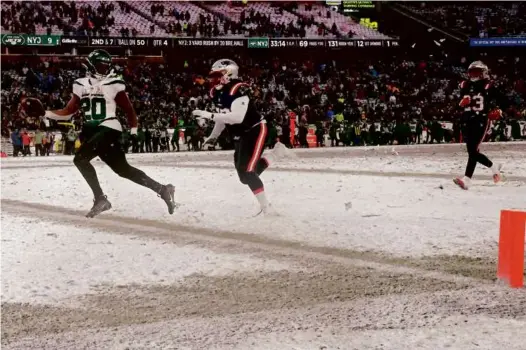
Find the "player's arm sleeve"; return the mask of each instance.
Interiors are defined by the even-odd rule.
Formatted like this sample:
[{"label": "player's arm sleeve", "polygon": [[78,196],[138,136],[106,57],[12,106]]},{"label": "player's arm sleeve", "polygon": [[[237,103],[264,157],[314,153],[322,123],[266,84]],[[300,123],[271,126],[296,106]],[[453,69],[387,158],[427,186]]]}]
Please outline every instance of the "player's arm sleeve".
[{"label": "player's arm sleeve", "polygon": [[72,91],[73,95],[77,96],[80,99],[82,96],[82,92],[83,86],[79,81],[75,80],[73,84]]},{"label": "player's arm sleeve", "polygon": [[237,98],[233,101],[231,105],[230,112],[214,114],[214,121],[219,122],[226,124],[238,124],[242,122],[245,117],[246,113],[247,113],[250,100],[248,96],[242,96]]},{"label": "player's arm sleeve", "polygon": [[80,100],[79,96],[74,93],[65,108],[58,110],[46,110],[44,117],[49,119],[58,120],[69,120],[80,108]]},{"label": "player's arm sleeve", "polygon": [[136,113],[132,104],[125,90],[125,84],[116,84],[115,88],[117,89],[117,93],[115,99],[116,104],[123,110],[126,115],[128,122],[128,126],[131,128],[137,127],[138,123]]},{"label": "player's arm sleeve", "polygon": [[456,109],[459,110],[463,110],[466,108],[461,106],[460,107],[460,103],[464,97],[464,96],[469,95],[468,90],[468,82],[465,80],[464,80],[460,82],[459,86],[460,94],[460,98],[456,104]]},{"label": "player's arm sleeve", "polygon": [[217,120],[211,133],[208,137],[211,138],[215,139],[220,136],[222,132],[225,128],[226,127],[225,124]]},{"label": "player's arm sleeve", "polygon": [[461,81],[459,85],[460,93],[460,99],[461,99],[466,95],[468,94],[468,85],[467,81],[463,80],[464,81]]}]

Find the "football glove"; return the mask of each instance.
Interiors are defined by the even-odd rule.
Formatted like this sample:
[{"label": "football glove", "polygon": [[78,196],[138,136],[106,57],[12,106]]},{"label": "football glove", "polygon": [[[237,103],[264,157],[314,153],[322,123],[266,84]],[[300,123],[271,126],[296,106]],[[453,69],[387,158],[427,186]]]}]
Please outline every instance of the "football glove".
[{"label": "football glove", "polygon": [[470,105],[471,104],[471,100],[470,96],[464,96],[460,102],[460,104],[459,102],[460,107],[466,107]]},{"label": "football glove", "polygon": [[214,137],[209,137],[207,138],[206,138],[202,144],[202,148],[206,147],[204,146],[207,145],[214,146],[216,143],[217,139]]},{"label": "football glove", "polygon": [[489,112],[488,117],[491,120],[497,120],[501,118],[502,116],[502,110],[497,108]]},{"label": "football glove", "polygon": [[42,103],[39,99],[30,97],[28,98],[24,98],[21,102],[19,106],[19,111],[23,116],[27,117],[43,117],[45,114],[45,109]]}]

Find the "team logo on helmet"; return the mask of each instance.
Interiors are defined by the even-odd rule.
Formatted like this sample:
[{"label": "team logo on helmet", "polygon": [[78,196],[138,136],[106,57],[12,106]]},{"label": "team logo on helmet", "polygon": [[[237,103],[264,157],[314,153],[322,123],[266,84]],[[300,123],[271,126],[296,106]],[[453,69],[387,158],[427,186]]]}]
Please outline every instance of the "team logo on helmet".
[{"label": "team logo on helmet", "polygon": [[220,89],[224,85],[228,83],[232,80],[238,78],[239,67],[233,60],[227,59],[220,59],[213,64],[208,78],[213,88]]},{"label": "team logo on helmet", "polygon": [[94,76],[99,79],[106,77],[111,74],[112,74],[113,70],[112,60],[111,55],[107,51],[98,49],[90,53],[83,64],[86,69],[88,73]]}]

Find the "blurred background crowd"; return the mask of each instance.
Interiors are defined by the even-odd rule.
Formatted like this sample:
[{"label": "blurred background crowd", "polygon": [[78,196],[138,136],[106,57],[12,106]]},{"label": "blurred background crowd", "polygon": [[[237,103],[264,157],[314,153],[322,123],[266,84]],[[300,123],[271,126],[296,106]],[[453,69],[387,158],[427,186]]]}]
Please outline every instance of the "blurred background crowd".
[{"label": "blurred background crowd", "polygon": [[[140,128],[137,137],[123,133],[123,147],[130,152],[150,152],[197,150],[213,125],[198,126],[190,116],[193,109],[212,109],[206,75],[213,62],[224,56],[237,62],[244,80],[250,83],[253,98],[269,123],[270,129],[267,143],[270,148],[278,139],[290,146],[302,147],[377,144],[401,144],[461,141],[458,119],[459,82],[464,79],[467,66],[475,59],[481,59],[490,67],[491,77],[508,100],[503,119],[493,125],[488,141],[520,140],[526,137],[526,63],[522,51],[504,50],[453,51],[445,48],[442,41],[433,39],[428,47],[410,42],[404,50],[368,52],[352,51],[298,52],[269,50],[264,53],[247,50],[185,50],[164,54],[162,61],[135,57],[115,59],[115,70],[127,82],[127,90],[139,117]],[[2,33],[73,33],[77,35],[150,36],[250,36],[384,38],[396,35],[407,42],[406,33],[390,25],[387,17],[374,28],[334,11],[319,2],[284,3],[244,2],[235,6],[226,2],[78,2],[2,2]],[[32,96],[40,98],[48,109],[62,108],[69,101],[73,80],[83,75],[78,57],[59,56],[6,58],[3,54],[1,77],[1,112],[2,136],[9,139],[25,155],[29,154],[24,142],[29,142],[42,156],[54,151],[54,136],[61,140],[60,152],[74,152],[81,120],[78,116],[69,123],[51,125],[59,133],[51,133],[37,120],[20,116],[17,108],[21,97]],[[467,3],[401,2],[392,6],[399,14],[451,29],[449,36],[492,37],[506,35],[525,35],[525,5],[519,2],[476,4]],[[233,147],[227,134],[219,140],[219,148],[226,149]],[[291,138],[290,118],[296,119],[296,127]]]}]

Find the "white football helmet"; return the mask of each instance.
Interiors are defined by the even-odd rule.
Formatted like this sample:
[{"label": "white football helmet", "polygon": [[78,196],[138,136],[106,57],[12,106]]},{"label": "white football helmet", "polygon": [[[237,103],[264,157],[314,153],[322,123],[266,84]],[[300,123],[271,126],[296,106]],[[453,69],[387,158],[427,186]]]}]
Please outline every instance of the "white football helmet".
[{"label": "white football helmet", "polygon": [[220,59],[214,63],[209,74],[208,78],[213,87],[217,89],[221,89],[223,85],[227,84],[232,80],[238,78],[239,67],[233,60],[227,59]]},{"label": "white football helmet", "polygon": [[468,75],[471,81],[477,81],[481,79],[489,79],[489,70],[486,64],[485,64],[481,61],[474,61],[469,65],[468,70]]}]

